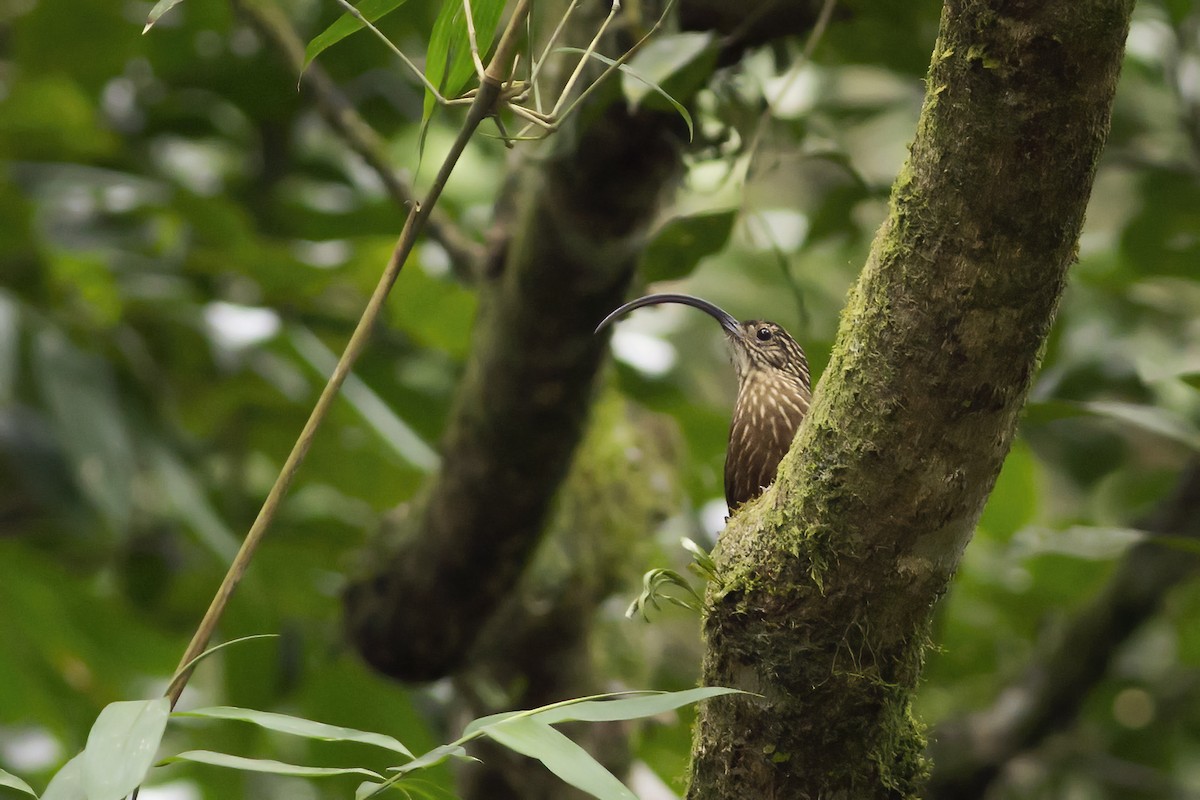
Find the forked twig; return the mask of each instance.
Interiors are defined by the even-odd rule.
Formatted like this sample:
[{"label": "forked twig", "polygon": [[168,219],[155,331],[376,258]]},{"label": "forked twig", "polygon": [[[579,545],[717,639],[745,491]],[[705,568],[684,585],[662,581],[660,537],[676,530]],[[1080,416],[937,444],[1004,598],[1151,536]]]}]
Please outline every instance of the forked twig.
[{"label": "forked twig", "polygon": [[549,116],[556,118],[569,97],[592,52],[594,52],[600,40],[620,9],[620,0],[611,0],[610,12],[600,26],[585,52],[568,79]]},{"label": "forked twig", "polygon": [[[629,61],[664,25],[668,15],[673,7],[675,0],[668,0],[662,12],[651,28],[632,46],[618,58],[612,61],[609,65],[575,100],[570,103],[562,114],[562,118],[566,118],[602,83]],[[593,51],[590,49],[584,53],[583,58],[590,58]]]},{"label": "forked twig", "polygon": [[[491,78],[501,82],[502,88],[496,112],[505,107],[527,124],[512,137],[499,125],[502,139],[509,144],[515,141],[537,140],[557,131],[561,124],[594,90],[632,57],[653,34],[660,30],[674,3],[669,0],[653,27],[632,47],[616,60],[604,58],[609,67],[573,100],[571,95],[588,61],[594,57],[601,40],[621,10],[621,0],[611,0],[610,10],[580,57],[549,113],[545,112],[538,78],[571,16],[579,6],[579,0],[571,0],[544,46],[540,59],[530,58],[530,77],[524,82],[516,82],[518,62],[514,59],[507,79],[492,73]],[[473,104],[476,90],[472,89],[456,98],[446,98],[412,62],[347,0],[335,0],[387,45],[419,79],[439,105],[456,106]],[[482,62],[471,4],[471,0],[462,0],[468,37],[475,69],[480,78],[496,63],[495,58],[485,69]],[[531,137],[526,135],[534,128],[541,128],[542,135]],[[531,94],[533,98],[533,108],[521,104]],[[528,30],[529,22],[527,16],[525,22]]]},{"label": "forked twig", "polygon": [[[543,66],[547,60],[570,17],[578,6],[579,0],[571,0],[562,17],[544,46],[541,56],[534,62],[529,81],[531,85],[537,87],[537,79]],[[541,112],[540,97],[537,101],[537,109]]]}]

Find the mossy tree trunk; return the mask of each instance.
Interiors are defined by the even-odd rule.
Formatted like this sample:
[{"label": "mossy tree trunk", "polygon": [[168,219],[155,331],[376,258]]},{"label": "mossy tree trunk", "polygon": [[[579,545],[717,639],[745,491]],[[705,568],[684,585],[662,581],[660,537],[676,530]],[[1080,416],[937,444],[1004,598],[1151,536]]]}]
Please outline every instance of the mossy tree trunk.
[{"label": "mossy tree trunk", "polygon": [[689,798],[904,798],[920,796],[927,773],[921,724],[910,714],[910,698],[919,677],[932,607],[947,586],[1008,450],[1076,248],[1099,154],[1105,139],[1133,0],[948,0],[927,81],[927,95],[910,159],[894,186],[890,213],[843,315],[837,341],[809,415],[771,490],[733,517],[716,550],[722,582],[712,587],[706,620],[705,683],[738,687],[762,696],[720,698],[703,708],[696,733]]}]

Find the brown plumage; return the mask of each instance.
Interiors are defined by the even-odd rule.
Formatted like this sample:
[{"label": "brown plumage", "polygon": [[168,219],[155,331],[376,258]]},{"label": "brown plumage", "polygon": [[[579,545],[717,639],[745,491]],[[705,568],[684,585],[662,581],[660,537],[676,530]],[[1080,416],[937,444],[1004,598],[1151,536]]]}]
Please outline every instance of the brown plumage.
[{"label": "brown plumage", "polygon": [[808,363],[803,349],[783,328],[772,322],[757,320],[739,322],[715,305],[695,297],[679,294],[654,294],[634,300],[613,311],[597,327],[598,332],[616,318],[636,308],[661,303],[680,303],[700,309],[716,319],[725,331],[739,383],[725,464],[725,495],[731,510],[757,497],[774,481],[779,463],[790,447],[796,431],[808,410],[811,396]]}]

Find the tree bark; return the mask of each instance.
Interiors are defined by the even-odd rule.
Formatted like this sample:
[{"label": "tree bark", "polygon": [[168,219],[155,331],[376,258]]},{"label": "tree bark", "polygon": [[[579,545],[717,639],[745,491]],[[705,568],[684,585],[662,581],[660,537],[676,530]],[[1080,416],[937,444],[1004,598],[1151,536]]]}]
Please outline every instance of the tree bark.
[{"label": "tree bark", "polygon": [[721,582],[711,587],[704,627],[707,643],[705,682],[757,693],[710,701],[702,710],[695,738],[690,798],[916,798],[928,773],[921,725],[910,713],[910,697],[920,674],[931,608],[947,587],[1006,454],[1074,255],[1097,161],[1106,135],[1133,0],[953,0],[946,3],[927,83],[927,96],[908,163],[894,185],[890,212],[845,310],[829,366],[815,394],[812,409],[770,491],[733,517],[716,550]]}]

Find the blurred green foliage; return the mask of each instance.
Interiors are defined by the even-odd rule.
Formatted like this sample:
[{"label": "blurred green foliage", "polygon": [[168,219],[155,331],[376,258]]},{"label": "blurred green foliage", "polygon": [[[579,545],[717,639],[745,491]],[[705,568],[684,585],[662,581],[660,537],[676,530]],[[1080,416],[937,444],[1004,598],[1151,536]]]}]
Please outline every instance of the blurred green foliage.
[{"label": "blurred green foliage", "polygon": [[[79,746],[103,704],[160,691],[309,411],[332,356],[341,351],[403,220],[374,175],[321,121],[276,53],[226,2],[183,2],[140,37],[148,4],[96,0],[0,2],[0,621],[0,765],[38,785]],[[986,705],[1023,666],[1040,635],[1079,607],[1103,582],[1121,552],[1100,531],[1127,526],[1169,488],[1189,448],[1160,430],[1200,427],[1200,83],[1200,12],[1189,2],[1140,3],[1084,240],[1024,425],[937,622],[919,710],[931,722]],[[843,298],[865,258],[918,115],[939,4],[854,0],[831,25],[811,64],[799,63],[800,42],[764,49],[714,74],[693,110],[697,135],[680,195],[648,246],[642,278],[705,296],[738,316],[776,319],[806,345],[816,375],[826,363]],[[189,702],[237,704],[392,734],[419,752],[445,740],[438,690],[403,690],[368,673],[345,647],[338,628],[341,572],[379,513],[410,498],[423,481],[468,349],[475,294],[452,279],[444,251],[428,242],[399,279],[382,328],[356,371],[363,385],[338,403],[222,627],[222,638],[276,631],[282,638],[233,647],[201,668]],[[1194,761],[1200,746],[1200,592],[1187,586],[1129,646],[1068,742],[1049,748],[1004,796],[1161,797],[1200,792]],[[673,309],[640,315],[617,331],[615,385],[627,398],[672,417],[687,444],[687,506],[655,535],[680,569],[688,557],[673,542],[721,522],[721,468],[734,382],[715,329],[701,315]],[[319,60],[391,146],[397,165],[415,168],[424,92],[377,43],[361,33],[322,52]],[[659,689],[691,685],[700,657],[693,616],[671,611],[651,627],[605,627],[612,681],[650,675]],[[168,732],[171,751],[201,747],[294,761],[387,767],[386,758],[342,744],[286,742],[252,728],[193,725]],[[501,144],[479,137],[442,202],[457,226],[481,241],[506,168]],[[296,785],[179,764],[156,772],[156,782],[188,782],[194,797],[290,796]],[[635,735],[635,755],[678,790],[688,754],[685,728],[654,724]],[[408,54],[424,54],[441,4],[410,0],[380,26]],[[334,2],[290,0],[282,6],[307,40],[338,18]],[[1060,403],[1130,403],[1149,425],[1107,415],[1053,413]],[[435,114],[425,158],[444,149],[455,115]],[[347,796],[353,778],[314,785],[309,796]],[[602,613],[618,617],[628,597]]]}]

